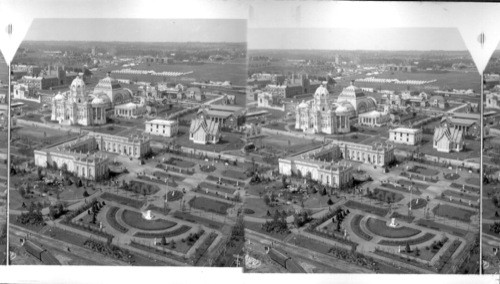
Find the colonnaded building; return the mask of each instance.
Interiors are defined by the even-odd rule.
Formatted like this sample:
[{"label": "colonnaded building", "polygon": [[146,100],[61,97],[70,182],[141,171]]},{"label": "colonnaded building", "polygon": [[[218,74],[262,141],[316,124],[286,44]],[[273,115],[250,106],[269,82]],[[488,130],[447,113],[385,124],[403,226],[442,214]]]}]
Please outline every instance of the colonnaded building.
[{"label": "colonnaded building", "polygon": [[119,105],[128,103],[132,101],[132,91],[122,88],[120,84],[109,76],[99,81],[91,95],[87,90],[85,83],[80,74],[71,83],[69,91],[63,92],[59,92],[52,100],[52,109],[51,120],[60,122],[60,124],[89,126],[94,125],[102,125],[106,123],[107,114],[107,110]]},{"label": "colonnaded building", "polygon": [[74,140],[42,150],[34,150],[35,161],[35,165],[41,167],[51,167],[59,169],[63,168],[79,177],[91,180],[100,180],[108,176],[108,169],[109,155],[106,153],[114,153],[135,158],[141,158],[150,152],[150,138],[143,136],[133,136],[125,137],[121,136],[97,133],[89,133]]},{"label": "colonnaded building", "polygon": [[296,107],[296,119],[295,128],[303,130],[305,132],[314,133],[337,134],[350,132],[350,119],[366,112],[374,111],[377,107],[377,103],[374,98],[365,96],[363,91],[352,84],[344,89],[339,96],[336,103],[324,84],[318,87],[315,92],[313,100],[303,101]]},{"label": "colonnaded building", "polygon": [[356,161],[368,164],[382,166],[386,166],[394,160],[394,148],[391,144],[377,143],[370,145],[366,145],[358,143],[335,141],[328,145],[299,155],[281,159],[279,159],[279,173],[285,175],[290,175],[295,174],[304,176],[310,173],[312,179],[326,185],[336,186],[340,188],[352,184],[352,166],[346,164],[347,161]]}]

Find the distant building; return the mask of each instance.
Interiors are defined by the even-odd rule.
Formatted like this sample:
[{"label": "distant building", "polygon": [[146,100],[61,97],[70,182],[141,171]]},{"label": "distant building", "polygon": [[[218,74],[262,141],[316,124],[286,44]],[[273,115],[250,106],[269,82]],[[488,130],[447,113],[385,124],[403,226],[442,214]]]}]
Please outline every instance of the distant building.
[{"label": "distant building", "polygon": [[311,93],[322,84],[320,81],[314,81],[309,79],[307,75],[303,74],[300,79],[296,79],[294,74],[290,80],[285,80],[281,83],[277,82],[274,84],[270,84],[265,87],[264,91],[269,93],[276,94],[282,98],[289,98],[300,95]]},{"label": "distant building", "polygon": [[389,114],[385,112],[382,112],[374,110],[369,112],[358,115],[358,123],[361,125],[373,127],[378,127],[383,126],[390,122],[391,119]]},{"label": "distant building", "polygon": [[486,94],[486,108],[489,108],[500,109],[500,102],[499,104],[500,97],[500,93],[494,92]]},{"label": "distant building", "polygon": [[302,155],[294,157],[279,159],[279,173],[283,175],[298,175],[304,177],[310,175],[312,180],[317,181],[318,183],[336,188],[344,188],[352,185],[353,181],[352,170],[353,172],[353,167],[347,164],[329,162],[316,160],[312,157],[307,155]]},{"label": "distant building", "polygon": [[419,144],[422,140],[423,135],[421,129],[417,129],[402,127],[398,128],[389,130],[389,140],[395,143],[402,144],[411,145],[415,145]]},{"label": "distant building", "polygon": [[191,88],[187,88],[184,93],[185,93],[186,98],[192,100],[201,101],[205,100],[206,96],[205,95],[201,89],[197,87],[189,87]]},{"label": "distant building", "polygon": [[333,99],[324,85],[317,88],[313,100],[303,101],[296,107],[296,116],[295,129],[299,129],[305,132],[314,133],[336,134],[341,133],[350,133],[350,118],[355,115],[354,107],[349,102],[333,103]]},{"label": "distant building", "polygon": [[101,180],[108,176],[108,169],[109,157],[105,152],[115,153],[136,158],[141,158],[150,152],[150,142],[149,138],[136,136],[125,137],[121,136],[91,132],[84,136],[71,141],[60,144],[56,146],[41,150],[34,150],[35,165],[41,167],[51,167],[59,169],[65,169],[78,177],[91,180]]},{"label": "distant building", "polygon": [[214,120],[209,120],[202,116],[192,119],[189,134],[189,140],[196,144],[215,144],[219,142],[221,135],[220,127],[220,123]]},{"label": "distant building", "polygon": [[114,108],[114,114],[116,117],[120,117],[129,119],[133,119],[142,117],[146,112],[146,107],[144,101],[142,101],[139,104],[131,102],[124,104],[120,105],[116,105]]},{"label": "distant building", "polygon": [[52,109],[51,120],[60,122],[58,124],[87,126],[94,125],[101,125],[106,123],[106,103],[102,100],[97,98],[93,99],[90,97],[86,91],[86,86],[81,77],[77,77],[72,82],[69,91],[58,94],[52,98]]},{"label": "distant building", "polygon": [[453,117],[446,117],[441,120],[441,126],[456,129],[462,131],[465,136],[479,137],[481,132],[480,127],[479,121],[476,119],[465,118],[452,116]]},{"label": "distant building", "polygon": [[34,87],[27,84],[20,83],[13,86],[13,99],[23,100],[32,101],[36,102],[41,103],[41,97],[37,92]]},{"label": "distant building", "polygon": [[257,106],[260,108],[266,108],[275,109],[283,111],[285,110],[285,107],[282,100],[281,96],[274,94],[266,92],[262,92],[258,94]]},{"label": "distant building", "polygon": [[434,132],[433,143],[433,148],[440,152],[459,152],[463,150],[464,146],[464,132],[455,128],[446,127],[442,126],[443,127],[436,127]]},{"label": "distant building", "polygon": [[377,101],[373,97],[367,96],[362,92],[360,88],[359,88],[354,85],[354,81],[352,81],[350,86],[344,88],[337,99],[337,103],[341,103],[346,102],[350,104],[354,108],[355,116],[364,113],[378,109],[377,108]]},{"label": "distant building", "polygon": [[[47,90],[56,87],[68,85],[79,75],[74,72],[69,72],[65,71],[64,67],[58,65],[54,70],[50,65],[47,70],[43,70],[38,74],[27,75],[22,77],[20,81],[25,84],[32,85],[35,89],[40,90]],[[82,77],[82,80],[86,81],[86,77]]]},{"label": "distant building", "polygon": [[173,120],[153,119],[155,120],[147,121],[145,124],[145,132],[150,134],[163,136],[166,137],[173,137],[177,135],[178,131],[179,125],[177,121]]},{"label": "distant building", "polygon": [[409,72],[414,72],[418,69],[414,66],[408,65],[389,65],[385,68],[389,71]]},{"label": "distant building", "polygon": [[436,95],[431,97],[430,96],[429,103],[431,107],[436,107],[442,109],[449,107],[449,104],[444,96]]}]

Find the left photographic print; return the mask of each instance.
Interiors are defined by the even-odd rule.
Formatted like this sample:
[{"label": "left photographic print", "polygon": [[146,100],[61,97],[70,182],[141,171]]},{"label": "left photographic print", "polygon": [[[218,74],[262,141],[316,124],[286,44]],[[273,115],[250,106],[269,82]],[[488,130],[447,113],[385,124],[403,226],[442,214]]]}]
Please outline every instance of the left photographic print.
[{"label": "left photographic print", "polygon": [[[12,265],[101,265],[242,267],[244,240],[240,188],[244,187],[243,182],[222,182],[221,177],[229,168],[244,168],[246,164],[223,153],[242,146],[247,68],[246,20],[203,19],[35,19],[12,62],[12,111],[9,231]],[[5,135],[1,135],[1,149],[7,143]],[[2,177],[1,196],[6,195]]]},{"label": "left photographic print", "polygon": [[0,166],[0,265],[5,265],[7,260],[6,251],[7,253],[7,183],[8,171],[7,167],[8,163],[8,135],[7,137],[8,126],[8,66],[0,52],[0,161],[1,159]]}]

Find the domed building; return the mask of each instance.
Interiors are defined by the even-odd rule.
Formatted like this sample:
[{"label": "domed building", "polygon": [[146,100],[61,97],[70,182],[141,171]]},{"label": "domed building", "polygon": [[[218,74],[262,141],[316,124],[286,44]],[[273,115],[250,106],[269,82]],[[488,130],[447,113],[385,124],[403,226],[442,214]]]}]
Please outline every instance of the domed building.
[{"label": "domed building", "polygon": [[104,95],[107,96],[110,103],[110,107],[117,105],[124,104],[131,102],[133,98],[131,90],[122,87],[120,83],[115,79],[110,76],[109,72],[106,78],[101,79],[95,87],[93,93],[94,96],[100,96]]},{"label": "domed building", "polygon": [[304,132],[315,133],[335,134],[342,133],[346,133],[350,132],[350,119],[355,113],[353,106],[346,102],[334,103],[332,98],[325,85],[323,84],[316,89],[313,100],[303,101],[296,107],[296,121],[295,128],[303,130]]},{"label": "domed building", "polygon": [[106,123],[105,101],[93,99],[88,94],[86,90],[86,85],[80,75],[73,80],[68,91],[62,93],[58,93],[52,100],[52,109],[51,120],[57,121],[61,124],[72,125],[81,125],[83,126],[98,125]]},{"label": "domed building", "polygon": [[372,111],[377,109],[377,103],[375,99],[371,97],[365,95],[362,90],[354,85],[354,81],[351,81],[351,85],[343,89],[338,98],[336,103],[348,103],[354,108],[356,116],[360,114]]}]

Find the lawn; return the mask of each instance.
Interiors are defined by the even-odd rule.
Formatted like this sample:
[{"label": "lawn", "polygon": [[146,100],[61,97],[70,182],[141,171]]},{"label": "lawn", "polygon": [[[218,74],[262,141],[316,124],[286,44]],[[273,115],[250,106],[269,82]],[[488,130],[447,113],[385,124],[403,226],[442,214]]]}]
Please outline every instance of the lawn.
[{"label": "lawn", "polygon": [[460,175],[456,173],[445,173],[444,176],[445,179],[448,180],[456,180],[461,177],[460,176]]},{"label": "lawn", "polygon": [[178,158],[174,157],[171,157],[163,163],[183,168],[190,168],[195,166],[195,164],[194,162],[188,161]]},{"label": "lawn", "polygon": [[430,186],[429,185],[422,183],[414,181],[412,181],[404,179],[399,179],[397,183],[408,188],[410,185],[419,189],[426,189]]},{"label": "lawn", "polygon": [[206,179],[210,181],[216,182],[220,182],[222,184],[227,184],[236,187],[243,187],[247,184],[245,182],[236,180],[235,182],[235,180],[219,177],[214,176],[212,175],[208,175]]},{"label": "lawn", "polygon": [[472,195],[459,192],[452,190],[446,190],[443,192],[445,195],[446,196],[453,196],[451,197],[467,200],[469,200],[473,202],[478,202],[479,198],[479,196]]},{"label": "lawn", "polygon": [[433,213],[436,215],[444,217],[451,219],[458,220],[465,222],[470,222],[471,215],[472,216],[476,214],[476,212],[468,210],[466,210],[453,206],[446,204],[440,204],[442,205],[438,205],[432,209]]},{"label": "lawn", "polygon": [[165,182],[165,179],[157,178],[153,178],[149,176],[146,176],[143,175],[136,177],[141,180],[147,181],[161,185],[166,185],[172,187],[177,187],[178,185],[174,180],[170,179],[167,180],[167,182]]},{"label": "lawn", "polygon": [[478,186],[480,185],[480,179],[478,178],[472,177],[474,178],[468,178],[464,181],[467,183],[471,185]]},{"label": "lawn", "polygon": [[350,200],[343,204],[347,207],[360,210],[363,211],[380,216],[380,217],[384,217],[389,211],[388,209],[384,208],[377,207],[366,204],[351,200]]},{"label": "lawn", "polygon": [[189,205],[194,208],[209,212],[225,215],[227,214],[227,210],[233,206],[232,204],[219,201],[204,197],[199,197],[195,196],[189,201]]},{"label": "lawn", "polygon": [[180,226],[180,227],[170,231],[155,233],[157,232],[138,232],[133,235],[136,237],[143,238],[147,238],[151,239],[156,238],[160,238],[164,237],[166,238],[170,238],[178,236],[187,232],[191,229],[191,227],[186,225],[185,225]]},{"label": "lawn", "polygon": [[141,201],[121,196],[107,192],[106,192],[99,197],[105,200],[116,202],[123,205],[129,206],[134,208],[139,209],[144,205],[143,201]]},{"label": "lawn", "polygon": [[400,240],[387,240],[385,239],[380,241],[378,244],[382,245],[393,246],[400,246],[405,247],[408,243],[410,246],[419,244],[424,243],[434,238],[437,235],[430,233],[426,233],[422,236],[414,239]]},{"label": "lawn", "polygon": [[464,190],[472,192],[479,194],[480,190],[479,187],[466,185],[464,184],[451,183],[450,186],[451,187],[457,189]]},{"label": "lawn", "polygon": [[421,166],[415,166],[407,171],[412,172],[420,174],[427,176],[431,176],[438,175],[439,173],[439,171],[437,170],[426,168],[425,168]]},{"label": "lawn", "polygon": [[[410,193],[409,189],[401,186],[401,185],[396,186],[390,183],[384,183],[383,182],[382,187],[384,187],[402,192],[406,193]],[[422,193],[421,192],[418,188],[414,187],[412,189],[412,194],[418,195],[419,197]]]},{"label": "lawn", "polygon": [[[45,197],[39,196],[37,192],[33,195],[25,195],[26,197],[30,196],[34,196],[33,197],[27,198],[23,198],[18,191],[13,188],[11,188],[9,192],[9,202],[10,208],[17,210],[27,210],[32,202],[37,204],[40,203],[45,207],[48,207],[50,204],[48,200],[48,197]],[[24,203],[27,207],[23,208],[22,204]]]},{"label": "lawn", "polygon": [[[182,181],[186,178],[180,176],[167,173],[163,171],[158,170],[153,173],[153,175],[159,179],[163,180],[165,179],[172,180],[176,182],[177,181]],[[170,186],[170,183],[169,184]]]},{"label": "lawn", "polygon": [[266,232],[266,231],[262,229],[262,223],[247,221],[245,219],[244,224],[245,229],[247,229],[263,234],[270,236],[276,239],[283,240],[288,236],[291,234],[289,233],[277,233],[273,231],[274,232]]},{"label": "lawn", "polygon": [[386,202],[390,199],[390,203],[396,203],[403,199],[404,197],[402,194],[393,192],[378,188],[375,188],[375,189],[366,195],[365,196],[372,199],[377,200],[384,202]]},{"label": "lawn", "polygon": [[158,186],[147,183],[137,180],[131,180],[127,185],[122,187],[122,189],[132,192],[137,193],[135,194],[151,195],[156,194],[160,189]]},{"label": "lawn", "polygon": [[420,233],[421,231],[417,229],[412,228],[403,226],[401,226],[394,228],[387,226],[387,221],[382,220],[373,218],[369,218],[366,223],[366,227],[374,234],[378,236],[389,238],[408,238],[416,235]]},{"label": "lawn", "polygon": [[60,193],[60,199],[63,200],[70,200],[81,199],[85,198],[83,195],[85,191],[90,195],[93,195],[98,190],[95,190],[91,187],[78,187],[74,185],[70,186],[65,186],[64,190]]},{"label": "lawn", "polygon": [[[295,212],[292,206],[290,205],[285,205],[267,206],[262,198],[247,198],[245,201],[245,206],[244,204],[245,209],[253,210],[255,212],[253,216],[261,218],[271,218],[277,210],[281,212],[284,211],[289,215],[294,212]],[[267,212],[269,212],[270,216],[267,215]]]},{"label": "lawn", "polygon": [[200,225],[198,224],[204,225],[210,228],[218,230],[224,226],[224,224],[219,222],[207,219],[202,217],[196,216],[186,212],[179,211],[175,211],[172,216],[175,218],[196,224]]},{"label": "lawn", "polygon": [[354,233],[359,237],[367,241],[370,241],[373,237],[362,230],[360,226],[360,223],[363,217],[362,215],[355,215],[351,221],[350,226]]},{"label": "lawn", "polygon": [[225,178],[226,177],[239,180],[245,180],[248,178],[245,173],[239,171],[231,170],[226,170],[222,172],[222,174]]},{"label": "lawn", "polygon": [[116,214],[119,209],[118,207],[113,206],[108,209],[106,216],[107,223],[108,222],[112,228],[122,233],[126,233],[128,230],[127,228],[123,226],[118,222],[116,218]]},{"label": "lawn", "polygon": [[467,233],[467,231],[451,226],[435,222],[436,221],[421,219],[416,222],[417,225],[425,227],[436,230],[442,232],[447,232],[454,235],[461,237],[465,236]]},{"label": "lawn", "polygon": [[203,192],[204,191],[207,189],[219,192],[226,193],[232,195],[237,190],[235,189],[219,185],[217,185],[205,182],[201,182],[199,185],[199,186]]},{"label": "lawn", "polygon": [[129,226],[136,229],[147,231],[166,230],[176,225],[177,223],[163,219],[147,220],[143,218],[141,213],[133,211],[128,210],[124,210],[121,216],[122,221]]},{"label": "lawn", "polygon": [[[427,204],[427,200],[423,198],[415,198],[411,200],[411,208],[412,210],[416,210],[422,208],[424,208]],[[407,202],[407,206],[410,206],[410,201],[408,204]]]}]

